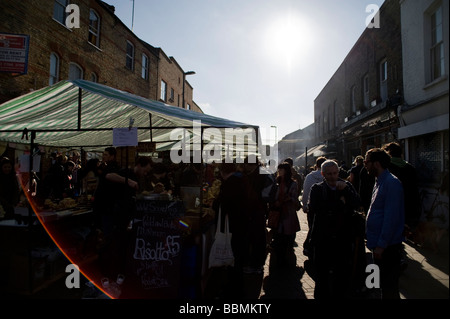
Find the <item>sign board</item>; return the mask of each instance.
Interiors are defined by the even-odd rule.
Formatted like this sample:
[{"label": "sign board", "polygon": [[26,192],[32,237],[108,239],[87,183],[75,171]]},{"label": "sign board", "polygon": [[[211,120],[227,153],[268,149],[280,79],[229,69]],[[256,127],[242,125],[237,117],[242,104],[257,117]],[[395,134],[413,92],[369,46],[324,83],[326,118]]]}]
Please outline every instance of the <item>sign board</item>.
[{"label": "sign board", "polygon": [[154,142],[139,142],[137,147],[136,150],[139,153],[152,153],[156,151],[156,143]]},{"label": "sign board", "polygon": [[29,35],[16,34],[0,33],[0,72],[12,73],[21,74],[27,74],[28,63],[29,41]]},{"label": "sign board", "polygon": [[173,299],[179,296],[182,253],[182,237],[186,229],[180,221],[186,212],[182,201],[155,200],[136,200],[136,211],[127,254],[127,285],[121,297],[137,299]]},{"label": "sign board", "polygon": [[[20,172],[23,173],[28,173],[30,169],[30,156],[29,154],[25,154],[20,156],[19,160],[20,166]],[[37,173],[41,172],[40,171],[40,166],[41,156],[39,155],[34,155],[33,158],[33,168],[32,170]]]},{"label": "sign board", "polygon": [[114,128],[113,131],[113,147],[132,146],[136,146],[138,145],[138,141],[137,128]]}]

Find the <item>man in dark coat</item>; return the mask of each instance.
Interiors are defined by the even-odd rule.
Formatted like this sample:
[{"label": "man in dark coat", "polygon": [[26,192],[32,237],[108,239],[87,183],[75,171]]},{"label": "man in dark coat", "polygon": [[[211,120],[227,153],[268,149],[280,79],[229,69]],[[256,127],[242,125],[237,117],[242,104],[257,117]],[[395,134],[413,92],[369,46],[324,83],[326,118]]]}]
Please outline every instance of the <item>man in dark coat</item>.
[{"label": "man in dark coat", "polygon": [[314,250],[313,262],[316,273],[314,299],[342,298],[348,297],[351,290],[354,249],[353,245],[357,230],[352,219],[355,211],[360,207],[360,198],[351,183],[339,178],[339,168],[336,162],[332,160],[326,160],[320,168],[325,180],[312,186],[308,204],[308,208],[313,217],[310,243]]}]

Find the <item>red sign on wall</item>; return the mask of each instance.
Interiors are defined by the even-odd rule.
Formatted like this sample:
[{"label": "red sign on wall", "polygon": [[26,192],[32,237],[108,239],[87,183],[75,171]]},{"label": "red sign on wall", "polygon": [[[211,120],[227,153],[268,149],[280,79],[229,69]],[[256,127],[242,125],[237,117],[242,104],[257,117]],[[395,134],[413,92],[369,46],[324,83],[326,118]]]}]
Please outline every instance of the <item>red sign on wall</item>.
[{"label": "red sign on wall", "polygon": [[28,62],[29,40],[29,36],[27,35],[16,34],[0,33],[0,72],[23,74],[27,73]]}]

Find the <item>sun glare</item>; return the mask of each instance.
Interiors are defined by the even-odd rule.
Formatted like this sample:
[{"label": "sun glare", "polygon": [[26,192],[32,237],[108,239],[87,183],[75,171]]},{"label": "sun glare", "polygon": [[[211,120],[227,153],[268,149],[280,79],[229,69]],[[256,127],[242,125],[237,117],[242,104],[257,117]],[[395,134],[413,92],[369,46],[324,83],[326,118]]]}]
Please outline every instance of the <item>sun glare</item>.
[{"label": "sun glare", "polygon": [[281,63],[290,70],[294,67],[302,62],[302,59],[310,48],[312,38],[310,34],[310,27],[307,21],[299,15],[292,13],[290,13],[285,16],[275,19],[267,24],[267,29],[264,40],[265,44],[265,51],[273,61]]}]

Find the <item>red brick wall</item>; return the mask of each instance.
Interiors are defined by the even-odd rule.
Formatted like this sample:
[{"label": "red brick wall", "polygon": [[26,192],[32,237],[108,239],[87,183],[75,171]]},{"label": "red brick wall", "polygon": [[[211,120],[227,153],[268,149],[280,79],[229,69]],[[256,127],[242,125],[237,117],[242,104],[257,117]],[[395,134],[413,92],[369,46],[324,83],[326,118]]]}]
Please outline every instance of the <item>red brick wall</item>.
[{"label": "red brick wall", "polygon": [[[181,106],[182,94],[182,71],[177,63],[163,58],[164,54],[161,49],[157,49],[139,39],[103,4],[99,1],[93,0],[79,0],[71,2],[79,6],[80,12],[80,28],[69,29],[64,25],[53,19],[53,10],[54,0],[25,0],[21,1],[11,0],[0,0],[0,32],[30,35],[30,42],[28,66],[28,73],[24,75],[13,75],[5,73],[0,73],[0,103],[25,93],[45,87],[49,85],[50,54],[54,51],[60,58],[59,80],[69,79],[69,62],[73,62],[79,65],[83,70],[83,79],[90,80],[92,72],[96,74],[99,83],[154,100],[159,100],[160,94],[160,80],[165,79],[168,84],[168,95],[173,87],[175,91],[175,98],[173,102],[165,101],[171,105]],[[90,8],[99,15],[101,23],[99,47],[88,42]],[[126,66],[126,52],[127,40],[134,44],[134,70],[129,70]],[[149,59],[149,75],[147,81],[141,77],[142,59],[143,52]],[[192,106],[192,87],[186,84],[186,101],[190,101]],[[181,99],[178,105],[178,95]]]}]

